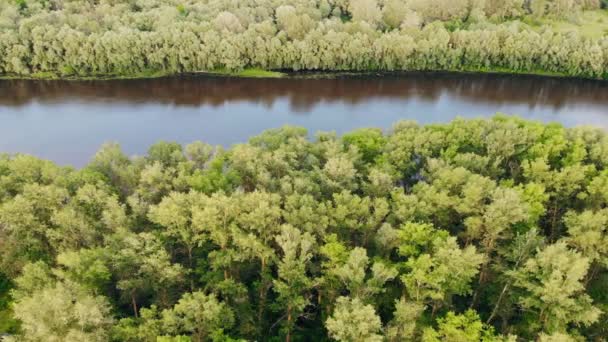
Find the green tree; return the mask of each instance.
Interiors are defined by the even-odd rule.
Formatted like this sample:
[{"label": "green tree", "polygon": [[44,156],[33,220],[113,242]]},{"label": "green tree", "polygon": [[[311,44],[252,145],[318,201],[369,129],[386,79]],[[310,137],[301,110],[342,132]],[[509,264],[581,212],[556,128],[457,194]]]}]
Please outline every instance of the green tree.
[{"label": "green tree", "polygon": [[154,299],[163,307],[168,307],[170,302],[170,289],[181,283],[183,275],[183,269],[181,265],[172,263],[169,255],[157,237],[149,233],[125,233],[115,236],[109,247],[111,258],[112,273],[117,277],[116,287],[120,290],[123,297],[131,306],[134,316],[138,318],[139,312],[138,299],[150,293],[154,294]]}]

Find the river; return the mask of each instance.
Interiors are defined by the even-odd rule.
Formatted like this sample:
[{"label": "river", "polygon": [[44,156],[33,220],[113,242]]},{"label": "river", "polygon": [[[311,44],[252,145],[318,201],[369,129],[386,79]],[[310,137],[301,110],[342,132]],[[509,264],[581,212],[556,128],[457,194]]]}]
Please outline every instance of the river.
[{"label": "river", "polygon": [[307,128],[311,134],[320,130],[341,133],[361,127],[379,127],[388,130],[394,122],[406,119],[426,123],[447,122],[459,116],[469,118],[488,117],[500,112],[546,122],[559,122],[567,126],[591,125],[608,129],[608,82],[525,76],[426,73],[422,74],[346,76],[323,78],[250,79],[203,76],[186,76],[139,80],[89,81],[56,81],[0,80],[0,152],[30,154],[66,165],[84,166],[103,142],[118,141],[128,155],[143,154],[152,143],[163,140],[187,143],[197,140],[227,146],[242,142],[266,129],[290,124]]}]

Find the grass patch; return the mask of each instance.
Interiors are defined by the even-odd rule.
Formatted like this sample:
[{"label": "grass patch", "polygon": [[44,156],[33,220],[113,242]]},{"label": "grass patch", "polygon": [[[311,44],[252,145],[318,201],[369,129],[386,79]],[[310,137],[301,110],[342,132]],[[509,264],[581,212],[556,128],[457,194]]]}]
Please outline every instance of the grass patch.
[{"label": "grass patch", "polygon": [[253,69],[246,69],[235,74],[235,76],[244,77],[251,77],[272,78],[279,78],[285,76],[285,74],[280,72],[264,70],[262,69],[251,68]]},{"label": "grass patch", "polygon": [[465,66],[467,65],[452,69],[432,70],[428,69],[416,70],[406,70],[388,71],[384,70],[352,71],[306,71],[287,73],[272,71],[256,68],[250,68],[239,71],[231,71],[224,69],[218,69],[211,71],[207,71],[184,73],[171,73],[156,71],[148,71],[136,74],[120,75],[100,75],[78,76],[63,76],[52,73],[37,73],[29,75],[0,75],[0,80],[8,80],[12,79],[21,80],[25,79],[38,80],[106,80],[129,79],[147,79],[171,76],[188,75],[209,75],[221,77],[266,78],[332,78],[348,76],[377,75],[377,76],[386,74],[416,72],[438,72],[471,73],[504,74],[545,76],[550,77],[571,78],[596,79],[608,80],[608,73],[600,77],[578,76],[574,76],[563,73],[553,72],[542,70],[526,70],[524,71],[492,66],[488,67]]},{"label": "grass patch", "polygon": [[223,69],[217,69],[208,73],[210,74],[217,75],[234,77],[253,78],[280,78],[286,76],[286,74],[279,72],[266,70],[258,68],[249,68],[239,71],[234,71]]},{"label": "grass patch", "polygon": [[[572,76],[562,73],[548,71],[537,69],[539,70],[528,70],[524,71],[518,70],[513,70],[508,68],[498,67],[478,67],[480,68],[472,67],[465,67],[458,71],[478,73],[499,74],[527,75],[534,76],[557,77],[565,78],[566,77],[572,77]],[[457,71],[456,69],[451,71]]]},{"label": "grass patch", "polygon": [[0,334],[6,333],[11,334],[15,334],[18,330],[19,325],[17,320],[15,320],[12,316],[12,312],[10,309],[0,310]]},{"label": "grass patch", "polygon": [[[121,75],[116,76],[112,76],[109,78],[124,79],[136,79],[155,78],[164,77],[170,75],[170,73],[166,71],[150,70],[146,70],[148,71],[138,72],[140,73]],[[93,77],[93,79],[99,79],[99,77]]]},{"label": "grass patch", "polygon": [[38,72],[31,74],[31,77],[35,79],[58,79],[61,77],[57,74],[52,72]]},{"label": "grass patch", "polygon": [[596,40],[606,36],[608,29],[608,10],[602,9],[604,10],[585,11],[577,14],[573,14],[571,18],[556,19],[525,17],[522,21],[528,25],[531,29],[538,30],[546,25],[554,31],[563,33],[575,31],[582,35],[584,37]]},{"label": "grass patch", "polygon": [[7,74],[0,74],[0,79],[9,80],[105,80],[128,79],[143,79],[164,77],[172,74],[164,71],[157,71],[151,70],[137,73],[125,74],[121,75],[115,74],[103,74],[81,75],[72,74],[68,75],[52,72],[38,72],[27,75]]}]

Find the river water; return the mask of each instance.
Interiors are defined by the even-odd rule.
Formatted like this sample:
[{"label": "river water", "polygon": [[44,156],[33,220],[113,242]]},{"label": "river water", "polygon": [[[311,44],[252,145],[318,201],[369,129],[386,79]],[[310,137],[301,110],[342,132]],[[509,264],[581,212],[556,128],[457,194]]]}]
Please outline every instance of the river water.
[{"label": "river water", "polygon": [[344,76],[321,78],[250,79],[201,76],[186,76],[144,80],[89,81],[44,81],[0,80],[0,152],[30,154],[66,165],[83,166],[103,142],[117,141],[129,155],[143,154],[152,143],[163,140],[187,143],[197,140],[227,146],[242,142],[266,129],[290,124],[307,128],[311,134],[320,130],[342,133],[361,127],[379,127],[387,130],[394,122],[405,119],[426,123],[447,122],[459,116],[468,118],[487,117],[500,112],[546,122],[559,122],[567,126],[591,125],[608,129],[608,82],[523,76],[425,73],[427,74]]}]

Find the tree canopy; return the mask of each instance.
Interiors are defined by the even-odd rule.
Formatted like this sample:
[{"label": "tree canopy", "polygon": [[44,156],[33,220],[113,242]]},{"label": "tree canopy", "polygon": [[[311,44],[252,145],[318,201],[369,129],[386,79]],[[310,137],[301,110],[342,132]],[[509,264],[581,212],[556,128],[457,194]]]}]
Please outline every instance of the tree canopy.
[{"label": "tree canopy", "polygon": [[280,70],[378,71],[411,70],[507,71],[518,73],[545,73],[596,78],[608,78],[608,15],[598,0],[309,0],[248,0],[244,1],[202,0],[2,0],[0,4],[0,74],[21,77],[71,77],[144,76],[193,72],[236,71],[248,68]]},{"label": "tree canopy", "polygon": [[[0,328],[16,341],[327,341],[570,341],[607,339],[608,233],[608,136],[603,130],[586,127],[568,128],[499,115],[490,120],[456,120],[447,124],[420,125],[409,121],[397,122],[391,130],[360,129],[341,136],[321,131],[313,139],[304,129],[291,127],[269,130],[227,150],[198,142],[185,146],[169,142],[155,143],[144,157],[127,157],[116,144],[105,144],[84,169],[64,167],[26,155],[1,155],[0,163]],[[284,8],[284,15],[299,15],[298,9]],[[370,6],[364,0],[356,6]]]}]

